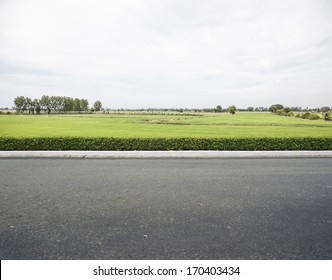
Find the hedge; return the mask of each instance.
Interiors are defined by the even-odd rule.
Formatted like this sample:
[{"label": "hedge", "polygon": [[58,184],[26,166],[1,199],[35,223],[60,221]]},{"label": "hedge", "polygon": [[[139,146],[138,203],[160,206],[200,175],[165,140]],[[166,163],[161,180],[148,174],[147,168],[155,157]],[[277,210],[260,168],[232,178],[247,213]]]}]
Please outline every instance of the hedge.
[{"label": "hedge", "polygon": [[236,150],[240,151],[267,150],[332,150],[332,138],[235,138],[237,139],[229,138],[85,138],[81,137],[47,138],[18,138],[0,137],[0,150],[4,151],[23,150],[105,150],[122,151],[145,150]]}]

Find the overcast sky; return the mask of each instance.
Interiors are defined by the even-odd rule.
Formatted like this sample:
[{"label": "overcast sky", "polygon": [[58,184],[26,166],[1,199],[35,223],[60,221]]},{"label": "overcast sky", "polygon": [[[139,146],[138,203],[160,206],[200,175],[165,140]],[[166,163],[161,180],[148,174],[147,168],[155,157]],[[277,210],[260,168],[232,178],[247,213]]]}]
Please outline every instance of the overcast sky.
[{"label": "overcast sky", "polygon": [[332,0],[132,0],[0,0],[0,107],[13,106],[13,98],[19,95],[39,98],[44,94],[87,98],[91,104],[99,98],[105,107],[116,108],[182,107],[191,108],[214,107],[219,104],[224,107],[234,104],[238,107],[267,106],[276,103],[292,106],[313,107],[332,106]]}]

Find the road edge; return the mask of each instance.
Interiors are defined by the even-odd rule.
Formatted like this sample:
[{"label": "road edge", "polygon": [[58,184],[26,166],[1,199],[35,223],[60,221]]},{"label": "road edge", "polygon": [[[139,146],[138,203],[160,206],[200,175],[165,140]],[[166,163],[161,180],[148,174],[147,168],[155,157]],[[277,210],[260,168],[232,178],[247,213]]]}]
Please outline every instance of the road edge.
[{"label": "road edge", "polygon": [[287,157],[294,158],[323,157],[328,158],[332,158],[332,151],[0,151],[0,158],[283,158]]}]

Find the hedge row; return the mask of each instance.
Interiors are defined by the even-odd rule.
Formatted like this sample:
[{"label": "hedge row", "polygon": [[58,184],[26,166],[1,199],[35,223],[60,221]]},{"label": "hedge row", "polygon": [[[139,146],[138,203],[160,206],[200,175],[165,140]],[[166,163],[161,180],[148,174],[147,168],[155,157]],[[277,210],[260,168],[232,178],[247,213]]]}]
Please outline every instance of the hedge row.
[{"label": "hedge row", "polygon": [[105,150],[122,151],[145,150],[240,150],[244,151],[257,150],[332,150],[332,138],[240,138],[236,139],[224,138],[134,138],[67,138],[8,138],[2,137],[0,140],[0,150],[4,151],[23,150]]}]

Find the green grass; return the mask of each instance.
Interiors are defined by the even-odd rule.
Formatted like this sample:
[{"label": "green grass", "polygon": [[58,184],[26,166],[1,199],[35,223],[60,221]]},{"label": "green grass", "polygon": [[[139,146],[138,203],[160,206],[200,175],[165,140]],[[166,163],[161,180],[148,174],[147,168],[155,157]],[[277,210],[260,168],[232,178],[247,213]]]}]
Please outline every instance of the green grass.
[{"label": "green grass", "polygon": [[140,114],[128,115],[107,114],[85,115],[0,115],[0,137],[105,137],[128,138],[182,138],[186,137],[205,138],[232,138],[257,137],[332,137],[332,122],[328,122],[321,120],[308,120],[279,116],[274,115],[270,113],[237,113],[233,115],[225,113],[219,114],[209,113],[207,114],[194,116],[176,115],[144,115]]}]

